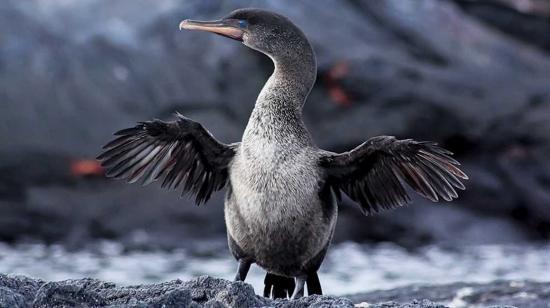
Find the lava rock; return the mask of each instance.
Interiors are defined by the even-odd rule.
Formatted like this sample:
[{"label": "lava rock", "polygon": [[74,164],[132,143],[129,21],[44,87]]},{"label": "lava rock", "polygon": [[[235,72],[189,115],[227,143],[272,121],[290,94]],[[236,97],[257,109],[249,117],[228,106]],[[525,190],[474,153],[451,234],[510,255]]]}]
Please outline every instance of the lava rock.
[{"label": "lava rock", "polygon": [[[74,159],[93,159],[115,131],[155,117],[166,119],[176,110],[200,122],[224,143],[239,140],[258,93],[273,68],[269,60],[233,41],[202,33],[180,32],[177,26],[181,18],[218,18],[237,8],[250,6],[250,0],[223,1],[219,0],[163,1],[163,5],[150,1],[121,0],[116,2],[90,0],[62,2],[3,0],[0,4],[0,74],[2,110],[0,114],[0,240],[12,242],[30,238],[76,246],[96,238],[117,239],[138,247],[150,238],[151,245],[176,246],[198,236],[221,236],[224,232],[221,192],[206,207],[195,208],[191,201],[152,187],[146,188],[73,176],[69,166]],[[471,179],[452,210],[440,210],[424,201],[395,213],[366,219],[345,203],[335,235],[336,240],[384,240],[412,246],[433,242],[449,242],[458,237],[469,243],[512,242],[550,238],[550,163],[547,158],[550,154],[550,87],[549,23],[546,14],[533,16],[502,5],[511,1],[396,0],[378,1],[302,1],[281,0],[253,4],[285,14],[302,28],[316,49],[320,69],[317,83],[304,110],[305,121],[318,144],[327,150],[346,151],[377,134],[437,141],[454,152]],[[419,219],[411,224],[410,214]]]},{"label": "lava rock", "polygon": [[392,301],[404,303],[416,299],[424,299],[453,307],[515,307],[530,308],[547,307],[547,303],[550,302],[550,284],[527,281],[495,281],[495,282],[483,284],[471,283],[457,283],[445,285],[414,285],[388,290],[370,292],[362,294],[357,294],[348,296],[354,303],[369,302]]},{"label": "lava rock", "polygon": [[21,308],[28,307],[27,303],[25,302],[25,298],[20,294],[13,291],[9,289],[4,287],[0,287],[0,307],[4,308],[12,307],[17,308]]},{"label": "lava rock", "polygon": [[244,282],[235,282],[204,276],[185,282],[178,280],[156,284],[133,286],[119,286],[90,278],[52,282],[46,282],[21,276],[0,275],[0,307],[65,307],[70,306],[105,307],[250,307],[302,308],[311,307],[336,307],[403,308],[439,308],[463,306],[496,307],[541,307],[550,300],[550,283],[540,283],[520,281],[500,281],[484,284],[472,284],[460,283],[438,286],[419,286],[415,285],[384,291],[377,291],[341,297],[312,295],[292,301],[286,300],[272,300],[254,294],[253,288]]},{"label": "lava rock", "polygon": [[56,306],[60,307],[67,306],[105,306],[108,302],[96,290],[112,287],[113,285],[104,283],[91,279],[83,279],[81,280],[69,280],[57,282],[50,282],[46,283],[39,288],[33,300],[33,306],[38,307],[47,307]]},{"label": "lava rock", "polygon": [[32,290],[29,290],[29,282],[34,280],[25,277],[0,275],[0,307],[73,307],[77,306],[94,307],[279,307],[283,308],[328,307],[353,307],[352,302],[348,299],[325,296],[316,296],[306,297],[296,301],[280,300],[275,301],[255,295],[252,286],[242,282],[235,282],[203,276],[187,282],[179,280],[158,284],[123,287],[93,279],[68,280],[57,282],[45,282],[37,280],[35,284],[30,284]]}]

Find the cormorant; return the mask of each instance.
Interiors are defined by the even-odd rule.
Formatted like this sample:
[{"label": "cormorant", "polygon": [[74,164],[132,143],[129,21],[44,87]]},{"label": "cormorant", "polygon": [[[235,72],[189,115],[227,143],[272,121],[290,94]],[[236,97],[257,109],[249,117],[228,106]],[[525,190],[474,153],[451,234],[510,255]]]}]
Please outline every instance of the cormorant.
[{"label": "cormorant", "polygon": [[309,294],[322,294],[317,272],[324,258],[333,235],[337,217],[337,202],[342,191],[358,204],[365,215],[404,205],[410,201],[404,183],[423,196],[433,201],[457,199],[456,189],[465,189],[461,181],[468,178],[458,167],[459,163],[451,157],[452,153],[431,142],[418,142],[410,139],[400,140],[390,136],[373,137],[349,152],[335,153],[319,149],[314,143],[302,120],[302,107],[316,79],[316,58],[311,45],[301,30],[285,17],[269,11],[257,9],[239,9],[216,21],[181,21],[180,29],[208,31],[231,38],[270,57],[274,64],[274,71],[259,94],[241,142],[230,144],[220,143],[200,124],[179,114],[173,123],[156,120],[139,123],[134,127],[115,132],[119,136],[104,147],[104,151],[98,158],[106,169],[107,176],[134,182],[141,180],[145,185],[159,179],[163,187],[180,188],[195,195],[197,204],[206,202],[214,191],[227,187],[225,202],[225,220],[230,251],[239,262],[236,280],[244,281],[252,263],[256,263],[267,271],[264,296],[297,298],[303,295],[306,282]]}]

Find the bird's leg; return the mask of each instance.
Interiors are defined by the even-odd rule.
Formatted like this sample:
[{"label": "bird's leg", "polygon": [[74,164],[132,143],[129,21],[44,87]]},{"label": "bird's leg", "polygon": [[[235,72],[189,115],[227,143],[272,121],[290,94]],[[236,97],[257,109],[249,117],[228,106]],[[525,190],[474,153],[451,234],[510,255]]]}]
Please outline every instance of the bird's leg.
[{"label": "bird's leg", "polygon": [[237,272],[236,274],[235,281],[245,281],[247,275],[250,268],[252,262],[248,260],[243,259],[239,259],[239,263]]},{"label": "bird's leg", "polygon": [[307,283],[308,296],[311,295],[315,294],[322,295],[322,290],[320,282],[318,276],[317,272],[311,272],[313,273],[309,273],[307,278],[306,285]]},{"label": "bird's leg", "polygon": [[292,300],[297,299],[304,296],[304,286],[307,279],[307,276],[297,276],[299,277],[295,277],[296,283],[293,294],[292,295],[290,299]]}]

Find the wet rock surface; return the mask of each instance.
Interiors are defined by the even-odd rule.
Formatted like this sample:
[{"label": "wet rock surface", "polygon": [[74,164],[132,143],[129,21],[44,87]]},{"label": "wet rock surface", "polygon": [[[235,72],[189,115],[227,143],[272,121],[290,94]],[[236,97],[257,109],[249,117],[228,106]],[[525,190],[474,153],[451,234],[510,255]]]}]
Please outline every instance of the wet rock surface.
[{"label": "wet rock surface", "polygon": [[487,284],[465,284],[461,283],[439,286],[411,286],[385,291],[378,291],[341,297],[321,296],[310,296],[293,301],[283,300],[271,300],[254,294],[253,288],[246,283],[230,281],[204,276],[186,282],[179,280],[155,284],[123,287],[93,279],[68,280],[56,282],[47,282],[20,276],[0,275],[0,307],[70,307],[74,306],[97,307],[279,307],[297,308],[306,307],[340,307],[401,308],[456,307],[474,306],[479,307],[545,307],[550,299],[550,285],[546,283],[501,281]]},{"label": "wet rock surface", "polygon": [[282,12],[302,27],[317,51],[319,66],[318,81],[303,112],[308,126],[320,147],[337,151],[347,150],[377,134],[437,141],[457,154],[471,180],[466,183],[467,189],[453,205],[436,206],[422,199],[415,199],[415,205],[373,217],[362,217],[347,198],[341,212],[335,240],[392,241],[408,247],[429,243],[501,243],[545,239],[550,237],[550,164],[547,158],[550,153],[550,88],[549,24],[544,11],[518,11],[511,1],[442,1],[430,0],[278,2],[222,1],[119,1],[115,4],[96,0],[58,2],[53,0],[31,1],[5,0],[0,5],[0,26],[5,30],[0,35],[0,96],[2,108],[0,121],[0,240],[14,242],[30,238],[76,246],[96,238],[116,239],[132,245],[182,246],[189,238],[223,235],[222,192],[214,197],[206,207],[196,208],[188,198],[178,199],[178,193],[169,194],[154,186],[146,188],[107,181],[97,174],[74,170],[75,161],[94,158],[114,131],[154,117],[166,119],[176,110],[204,124],[219,140],[230,142],[239,140],[256,96],[272,69],[268,59],[234,42],[202,33],[180,32],[176,26],[182,18],[217,18],[238,7],[259,6]]},{"label": "wet rock surface", "polygon": [[530,308],[543,307],[547,307],[550,300],[550,284],[525,281],[496,281],[491,283],[485,284],[458,283],[438,286],[410,286],[384,291],[376,291],[363,294],[351,295],[347,297],[356,303],[361,302],[381,302],[385,301],[406,302],[416,299],[427,299],[434,302],[441,303],[455,307],[508,307],[512,306]]}]

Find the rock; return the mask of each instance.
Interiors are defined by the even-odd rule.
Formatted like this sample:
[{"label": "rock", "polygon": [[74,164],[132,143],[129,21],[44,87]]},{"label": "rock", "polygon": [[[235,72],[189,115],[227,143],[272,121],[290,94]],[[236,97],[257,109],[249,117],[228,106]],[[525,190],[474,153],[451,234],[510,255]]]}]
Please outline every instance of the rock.
[{"label": "rock", "polygon": [[414,299],[409,303],[403,304],[392,301],[375,304],[369,304],[364,302],[354,306],[356,307],[377,308],[444,308],[448,307],[441,304],[434,303],[428,300],[418,300]]},{"label": "rock", "polygon": [[[180,32],[177,25],[182,18],[217,18],[236,8],[250,5],[250,1],[162,1],[163,5],[147,1],[120,0],[115,4],[103,1],[4,0],[0,4],[0,44],[0,76],[2,108],[0,115],[0,241],[18,241],[30,238],[76,246],[96,238],[111,238],[142,246],[144,238],[154,238],[153,245],[176,246],[196,236],[219,236],[224,234],[221,192],[205,207],[195,208],[191,201],[152,187],[126,186],[99,178],[75,177],[68,173],[74,159],[93,159],[114,131],[154,117],[166,119],[176,110],[201,122],[225,143],[239,140],[259,90],[272,70],[269,60],[237,43],[204,33]],[[550,161],[550,121],[546,118],[550,111],[550,71],[548,5],[537,4],[526,9],[516,0],[483,1],[447,0],[330,1],[300,2],[282,0],[254,4],[286,14],[302,28],[317,50],[319,68],[318,81],[304,110],[305,120],[320,147],[344,152],[378,133],[436,141],[455,152],[471,179],[451,209],[440,209],[419,199],[411,207],[372,218],[363,218],[346,202],[336,234],[337,239],[397,241],[407,246],[449,241],[457,230],[466,243],[533,241],[550,237]],[[414,225],[408,217],[413,215],[419,219]]]},{"label": "rock", "polygon": [[[34,297],[40,286],[44,284],[44,281],[23,276],[10,275],[10,276],[0,274],[0,287],[7,296],[7,297],[2,296],[2,301],[6,301],[9,299],[15,299],[16,302],[19,302],[20,298],[23,297],[26,303],[23,307],[27,304],[29,304],[29,299]],[[11,307],[11,302],[5,302],[8,304],[7,307]]]},{"label": "rock", "polygon": [[402,303],[421,298],[453,307],[516,307],[529,308],[546,307],[550,299],[550,284],[527,281],[497,281],[485,284],[457,283],[446,285],[415,285],[383,291],[377,291],[347,296],[355,303],[366,302],[395,301]]},{"label": "rock", "polygon": [[27,303],[25,302],[25,298],[20,294],[13,291],[9,289],[4,287],[0,287],[0,307],[5,308],[13,307],[16,308],[21,308],[28,307]]},{"label": "rock", "polygon": [[69,280],[58,282],[49,282],[42,285],[38,290],[33,301],[33,306],[38,307],[47,307],[56,306],[60,307],[67,306],[104,306],[108,303],[103,297],[98,294],[97,289],[102,289],[112,287],[113,285],[101,282],[91,279],[83,279],[81,280]]},{"label": "rock", "polygon": [[234,282],[203,276],[187,282],[183,282],[179,280],[151,285],[122,287],[92,279],[67,280],[58,282],[40,282],[34,285],[34,293],[29,293],[26,289],[20,290],[21,286],[28,283],[29,278],[0,275],[0,303],[5,303],[4,307],[56,307],[79,306],[102,307],[286,307],[290,308],[313,307],[353,307],[352,302],[346,299],[323,296],[313,296],[291,302],[282,300],[274,301],[255,295],[252,286],[241,282]]},{"label": "rock", "polygon": [[235,282],[204,276],[185,282],[178,280],[155,284],[123,287],[89,278],[54,282],[46,282],[20,276],[0,275],[0,307],[58,307],[77,306],[100,307],[253,307],[301,308],[312,307],[354,307],[358,307],[381,308],[436,308],[473,306],[484,307],[542,307],[550,298],[550,284],[524,281],[500,281],[484,284],[472,284],[460,283],[438,286],[421,286],[415,285],[389,290],[339,297],[313,295],[293,301],[268,299],[254,294],[252,286],[242,282]]},{"label": "rock", "polygon": [[[539,0],[525,2],[521,0],[496,0],[503,3],[500,4],[495,1],[479,1],[460,0],[455,1],[470,14],[490,25],[503,31],[519,40],[527,42],[544,50],[550,51],[550,33],[547,31],[550,26],[550,21],[547,16],[550,16],[550,5],[549,1]],[[516,22],[510,23],[513,19]]]}]

